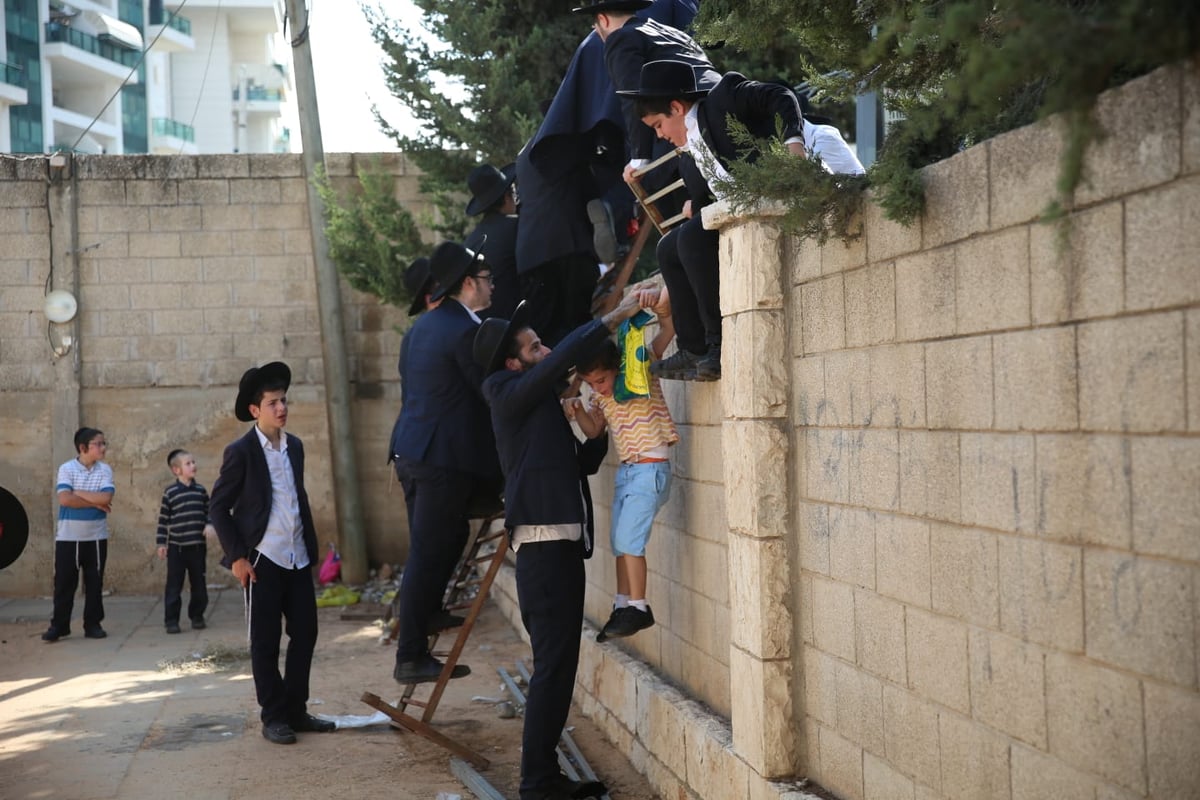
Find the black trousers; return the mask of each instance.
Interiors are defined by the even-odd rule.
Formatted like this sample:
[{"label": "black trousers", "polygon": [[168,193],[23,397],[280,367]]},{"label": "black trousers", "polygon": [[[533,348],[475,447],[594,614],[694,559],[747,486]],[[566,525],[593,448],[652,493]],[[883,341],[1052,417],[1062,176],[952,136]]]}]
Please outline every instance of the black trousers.
[{"label": "black trousers", "polygon": [[479,479],[469,473],[399,458],[395,463],[396,472],[404,489],[410,529],[410,546],[399,589],[399,625],[396,656],[397,662],[416,660],[428,654],[428,623],[441,607],[448,582],[469,538],[468,501],[476,489]]},{"label": "black trousers", "polygon": [[82,573],[84,593],[83,623],[85,630],[99,626],[104,618],[102,592],[104,568],[106,563],[108,544],[107,540],[88,541],[55,541],[53,608],[51,625],[63,634],[69,631],[75,593]]},{"label": "black trousers", "polygon": [[531,639],[534,667],[527,693],[522,744],[521,791],[523,797],[547,786],[560,774],[555,749],[569,715],[578,663],[584,604],[585,575],[582,542],[553,541],[522,545],[517,554],[516,579],[522,621]]},{"label": "black trousers", "polygon": [[528,304],[529,324],[546,346],[552,347],[577,327],[591,320],[591,301],[600,276],[596,259],[589,255],[570,255],[549,261],[521,275],[521,289]]},{"label": "black trousers", "polygon": [[203,542],[196,545],[181,546],[176,544],[168,544],[166,561],[167,567],[166,585],[164,595],[164,622],[168,625],[179,623],[182,605],[182,592],[185,576],[189,584],[188,618],[193,621],[202,618],[207,608],[208,602],[206,579],[207,546]]},{"label": "black trousers", "polygon": [[719,300],[719,232],[704,229],[699,214],[670,230],[659,242],[657,249],[658,261],[663,278],[670,294],[672,313],[679,347],[695,354],[704,354],[710,346],[719,346],[721,342],[721,316]]},{"label": "black trousers", "polygon": [[[247,590],[247,602],[249,606],[251,663],[258,703],[261,708],[260,717],[264,723],[295,722],[306,713],[311,665],[318,629],[314,586],[311,565],[298,569],[286,569],[252,550],[251,559],[257,579]],[[288,637],[284,673],[279,672],[281,636],[285,631]]]}]

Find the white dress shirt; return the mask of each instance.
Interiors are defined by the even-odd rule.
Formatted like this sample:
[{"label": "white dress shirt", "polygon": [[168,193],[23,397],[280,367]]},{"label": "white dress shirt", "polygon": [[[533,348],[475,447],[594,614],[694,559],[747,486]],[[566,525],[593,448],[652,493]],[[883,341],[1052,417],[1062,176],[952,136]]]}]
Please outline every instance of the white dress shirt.
[{"label": "white dress shirt", "polygon": [[294,474],[287,451],[287,435],[281,432],[279,448],[275,448],[270,441],[256,425],[255,429],[267,461],[272,487],[271,507],[266,531],[256,549],[275,564],[286,569],[301,568],[309,566],[309,559],[303,536],[303,529]]}]

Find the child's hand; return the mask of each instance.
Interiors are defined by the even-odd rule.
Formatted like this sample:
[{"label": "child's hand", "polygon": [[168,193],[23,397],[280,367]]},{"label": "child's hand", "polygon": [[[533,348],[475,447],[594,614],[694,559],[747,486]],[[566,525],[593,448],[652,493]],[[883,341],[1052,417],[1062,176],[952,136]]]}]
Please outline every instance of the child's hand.
[{"label": "child's hand", "polygon": [[163,546],[157,546],[157,554],[160,560],[165,560],[167,553],[167,548],[164,544]]},{"label": "child's hand", "polygon": [[668,290],[665,286],[655,286],[639,289],[637,293],[641,307],[650,309],[658,318],[669,317],[671,313],[671,308]]},{"label": "child's hand", "polygon": [[214,543],[218,537],[215,529],[212,524],[206,524],[203,533],[207,540]]},{"label": "child's hand", "polygon": [[561,399],[564,414],[569,421],[574,421],[578,410],[582,409],[582,397],[577,396]]}]

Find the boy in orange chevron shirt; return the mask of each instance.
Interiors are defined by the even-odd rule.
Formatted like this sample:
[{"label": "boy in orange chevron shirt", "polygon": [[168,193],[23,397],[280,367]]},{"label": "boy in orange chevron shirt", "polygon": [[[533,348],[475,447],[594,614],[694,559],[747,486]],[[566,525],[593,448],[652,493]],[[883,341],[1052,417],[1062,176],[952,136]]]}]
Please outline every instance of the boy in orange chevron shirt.
[{"label": "boy in orange chevron shirt", "polygon": [[[620,350],[611,338],[606,340],[597,351],[579,362],[575,372],[592,389],[592,407],[584,408],[581,398],[570,398],[563,407],[568,418],[574,420],[586,437],[595,438],[609,430],[621,461],[614,484],[610,541],[616,560],[617,587],[612,614],[597,637],[597,641],[629,636],[654,624],[653,613],[646,600],[647,568],[645,553],[655,515],[669,497],[671,478],[669,450],[679,439],[657,377],[643,371],[647,392],[619,399],[615,390],[619,382],[636,384],[623,363]],[[647,349],[651,358],[659,359],[674,336],[668,291],[665,287],[634,289],[642,308],[652,310],[659,320],[659,331]]]}]

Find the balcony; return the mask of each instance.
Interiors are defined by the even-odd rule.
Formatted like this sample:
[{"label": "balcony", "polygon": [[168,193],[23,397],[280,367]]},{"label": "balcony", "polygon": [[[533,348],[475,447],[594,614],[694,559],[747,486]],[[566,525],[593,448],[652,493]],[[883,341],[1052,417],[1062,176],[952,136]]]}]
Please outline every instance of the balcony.
[{"label": "balcony", "polygon": [[153,43],[153,49],[157,52],[171,53],[195,50],[195,42],[192,32],[192,26],[191,21],[175,12],[165,10],[160,13],[151,14],[149,23],[146,28],[146,37],[148,41]]},{"label": "balcony", "polygon": [[53,80],[56,86],[61,82],[76,84],[108,83],[104,79],[137,83],[136,72],[130,77],[131,70],[138,62],[141,56],[139,51],[124,47],[73,27],[56,22],[45,24],[45,44],[43,53],[51,64]]},{"label": "balcony", "polygon": [[151,125],[150,152],[158,154],[195,154],[199,152],[195,142],[195,132],[192,126],[167,118],[153,118]]},{"label": "balcony", "polygon": [[240,89],[235,87],[232,92],[232,97],[235,111],[243,110],[250,114],[261,114],[280,115],[281,107],[286,99],[286,91],[281,88],[270,88],[257,85],[251,85],[246,88],[245,101],[243,105]]},{"label": "balcony", "polygon": [[28,101],[28,94],[24,69],[19,65],[0,61],[0,107],[15,105],[25,105]]}]

